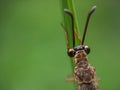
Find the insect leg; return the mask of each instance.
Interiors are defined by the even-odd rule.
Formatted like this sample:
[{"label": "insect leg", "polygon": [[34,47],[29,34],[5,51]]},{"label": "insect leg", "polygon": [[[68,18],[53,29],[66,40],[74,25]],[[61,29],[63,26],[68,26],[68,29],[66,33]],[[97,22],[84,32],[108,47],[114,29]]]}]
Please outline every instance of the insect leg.
[{"label": "insect leg", "polygon": [[61,25],[65,33],[66,37],[67,50],[71,49],[70,48],[70,46],[68,40],[68,32],[67,32],[65,27],[64,26],[62,22]]},{"label": "insect leg", "polygon": [[81,40],[77,32],[76,31],[75,29],[74,31],[75,35],[79,42],[80,45]]},{"label": "insect leg", "polygon": [[66,81],[69,82],[74,82],[76,80],[73,78],[66,78]]},{"label": "insect leg", "polygon": [[[66,35],[66,42],[68,50],[70,47],[68,41],[68,34],[64,25],[63,24],[62,22],[61,25]],[[80,44],[81,40],[77,32],[76,31],[75,29],[74,32],[76,37]]]},{"label": "insect leg", "polygon": [[66,81],[69,82],[74,82],[75,80],[73,73],[71,73],[67,76]]}]

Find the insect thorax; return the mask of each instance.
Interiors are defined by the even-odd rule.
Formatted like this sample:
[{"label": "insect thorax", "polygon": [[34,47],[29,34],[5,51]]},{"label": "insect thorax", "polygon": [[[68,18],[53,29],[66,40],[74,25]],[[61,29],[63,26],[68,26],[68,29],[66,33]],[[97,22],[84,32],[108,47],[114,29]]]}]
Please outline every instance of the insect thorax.
[{"label": "insect thorax", "polygon": [[75,67],[74,69],[75,79],[77,83],[88,83],[92,82],[92,81],[94,78],[95,73],[95,69],[91,66],[88,64],[87,56],[85,55],[87,55],[84,50],[80,50],[78,51],[77,51],[74,57]]},{"label": "insect thorax", "polygon": [[88,65],[87,55],[84,50],[78,50],[75,55],[74,58],[74,62],[76,66],[80,66],[86,64]]}]

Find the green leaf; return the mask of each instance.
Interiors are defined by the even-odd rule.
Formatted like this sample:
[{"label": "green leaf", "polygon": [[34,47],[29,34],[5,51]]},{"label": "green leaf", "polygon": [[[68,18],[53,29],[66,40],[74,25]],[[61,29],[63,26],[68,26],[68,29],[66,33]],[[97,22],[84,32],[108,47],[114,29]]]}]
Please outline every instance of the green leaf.
[{"label": "green leaf", "polygon": [[[64,9],[69,9],[72,13],[74,17],[74,27],[76,32],[78,33],[79,28],[78,27],[78,23],[76,13],[74,6],[74,0],[62,0],[61,2],[62,10],[63,18],[63,22],[61,23],[63,23],[65,27],[67,32],[68,32],[68,42],[71,48],[72,46],[72,42],[73,44],[72,37],[72,25],[70,16],[67,15],[64,11]],[[75,45],[78,45],[80,43],[77,39],[76,37],[75,39],[75,43],[76,41]]]}]

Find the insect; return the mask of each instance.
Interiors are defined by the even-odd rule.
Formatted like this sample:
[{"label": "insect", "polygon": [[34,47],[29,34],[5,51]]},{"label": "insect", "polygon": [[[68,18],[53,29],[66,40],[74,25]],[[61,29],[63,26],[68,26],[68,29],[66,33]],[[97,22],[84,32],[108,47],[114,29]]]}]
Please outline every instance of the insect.
[{"label": "insect", "polygon": [[[97,80],[95,75],[96,73],[96,72],[95,68],[88,63],[88,59],[87,56],[90,52],[90,48],[88,46],[84,45],[85,38],[86,34],[89,21],[92,14],[95,11],[96,7],[97,6],[93,6],[90,10],[88,14],[84,30],[82,38],[82,40],[80,40],[80,39],[76,31],[75,32],[74,23],[74,19],[73,14],[69,11],[71,10],[65,9],[64,8],[64,12],[68,14],[71,18],[72,26],[72,39],[73,45],[72,49],[69,45],[68,40],[68,34],[63,24],[62,23],[62,27],[63,27],[66,34],[67,48],[67,53],[69,57],[73,58],[74,64],[75,64],[74,69],[74,79],[73,79],[76,83],[78,87],[78,90],[98,90]],[[75,45],[75,36],[76,36],[80,43],[80,45],[76,46]]]}]

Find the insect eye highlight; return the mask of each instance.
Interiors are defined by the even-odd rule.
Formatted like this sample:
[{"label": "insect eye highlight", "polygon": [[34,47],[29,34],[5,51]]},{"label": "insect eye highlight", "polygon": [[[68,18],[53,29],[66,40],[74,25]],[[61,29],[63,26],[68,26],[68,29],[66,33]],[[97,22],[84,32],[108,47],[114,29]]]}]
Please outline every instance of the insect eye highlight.
[{"label": "insect eye highlight", "polygon": [[85,46],[85,51],[88,55],[89,54],[91,50],[90,49],[88,46]]},{"label": "insect eye highlight", "polygon": [[75,53],[75,51],[72,47],[71,49],[69,49],[67,53],[68,53],[68,56],[73,57],[74,57]]}]

